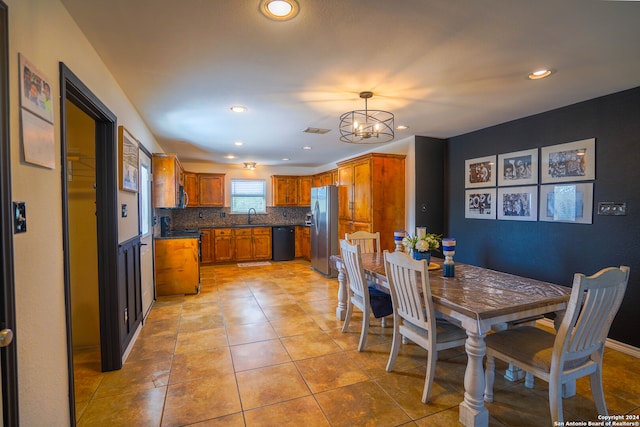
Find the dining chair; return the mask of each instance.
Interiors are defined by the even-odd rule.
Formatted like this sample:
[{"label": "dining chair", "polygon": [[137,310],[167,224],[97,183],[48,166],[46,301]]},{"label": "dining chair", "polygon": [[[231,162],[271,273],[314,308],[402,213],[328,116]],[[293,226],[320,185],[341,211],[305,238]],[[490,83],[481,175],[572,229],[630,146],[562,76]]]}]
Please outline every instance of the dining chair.
[{"label": "dining chair", "polygon": [[361,253],[380,253],[380,232],[376,232],[372,233],[364,231],[357,231],[353,233],[345,233],[345,240],[352,244],[356,244],[361,247]]},{"label": "dining chair", "polygon": [[495,364],[495,357],[511,363],[527,372],[526,386],[533,387],[532,375],[548,382],[550,413],[553,424],[563,423],[562,396],[563,384],[572,382],[581,377],[589,375],[592,394],[599,414],[608,415],[604,396],[602,380],[602,363],[605,341],[612,322],[622,302],[629,276],[629,267],[623,265],[619,268],[611,267],[604,269],[589,277],[579,273],[575,273],[570,300],[556,334],[533,326],[524,326],[491,334],[486,337],[485,401],[492,402]]},{"label": "dining chair", "polygon": [[392,346],[386,370],[391,373],[397,357],[402,335],[427,350],[427,359],[425,383],[422,398],[422,403],[428,403],[430,395],[439,351],[464,345],[467,337],[465,330],[454,325],[443,319],[437,319],[432,299],[429,281],[428,268],[425,260],[415,260],[402,252],[391,252],[384,250],[386,276],[390,287],[393,309],[394,328]]},{"label": "dining chair", "polygon": [[390,315],[393,309],[390,295],[376,289],[373,285],[368,283],[365,277],[361,254],[361,247],[356,244],[351,244],[344,240],[340,240],[341,256],[346,269],[348,288],[347,309],[343,326],[342,333],[346,332],[352,316],[354,306],[359,308],[362,312],[362,328],[358,347],[358,351],[363,351],[365,346],[369,327],[371,314],[378,318]]}]

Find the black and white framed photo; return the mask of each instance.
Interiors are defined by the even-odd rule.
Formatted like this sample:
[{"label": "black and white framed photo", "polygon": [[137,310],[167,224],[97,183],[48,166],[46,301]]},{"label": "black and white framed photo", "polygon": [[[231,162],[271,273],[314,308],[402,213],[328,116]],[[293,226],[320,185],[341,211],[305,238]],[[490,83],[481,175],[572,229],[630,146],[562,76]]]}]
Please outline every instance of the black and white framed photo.
[{"label": "black and white framed photo", "polygon": [[465,190],[465,218],[484,219],[496,219],[496,189],[483,189]]},{"label": "black and white framed photo", "polygon": [[593,198],[593,183],[562,183],[564,184],[544,185],[540,186],[540,202],[539,221],[560,222],[583,224],[592,224]]},{"label": "black and white framed photo", "polygon": [[491,187],[496,185],[496,155],[466,160],[465,161],[465,188]]},{"label": "black and white framed photo", "polygon": [[595,138],[582,140],[563,144],[555,145],[541,148],[541,183],[549,183],[576,181],[595,180]]},{"label": "black and white framed photo", "polygon": [[498,188],[497,213],[498,220],[534,221],[537,221],[538,209],[537,186],[527,186],[523,187]]},{"label": "black and white framed photo", "polygon": [[501,154],[498,157],[498,186],[524,185],[538,184],[538,148],[535,149],[525,150],[511,153]]}]

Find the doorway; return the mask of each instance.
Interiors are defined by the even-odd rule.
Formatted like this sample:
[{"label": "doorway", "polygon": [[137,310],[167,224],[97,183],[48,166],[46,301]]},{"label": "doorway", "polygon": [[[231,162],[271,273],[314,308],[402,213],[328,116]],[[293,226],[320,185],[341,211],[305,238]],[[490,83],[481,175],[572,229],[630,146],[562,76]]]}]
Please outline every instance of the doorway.
[{"label": "doorway", "polygon": [[97,269],[97,290],[99,305],[99,330],[100,362],[102,371],[116,370],[122,368],[122,357],[120,333],[119,329],[118,268],[117,179],[117,139],[116,117],[77,77],[65,64],[60,63],[61,120],[62,192],[64,269],[69,383],[69,401],[71,420],[71,425],[75,426],[75,395],[73,357],[74,353],[73,336],[72,290],[71,285],[72,280],[70,236],[71,232],[68,177],[71,171],[67,159],[76,155],[69,152],[67,141],[69,103],[84,113],[93,121],[95,169],[95,215],[92,220],[95,224]]}]

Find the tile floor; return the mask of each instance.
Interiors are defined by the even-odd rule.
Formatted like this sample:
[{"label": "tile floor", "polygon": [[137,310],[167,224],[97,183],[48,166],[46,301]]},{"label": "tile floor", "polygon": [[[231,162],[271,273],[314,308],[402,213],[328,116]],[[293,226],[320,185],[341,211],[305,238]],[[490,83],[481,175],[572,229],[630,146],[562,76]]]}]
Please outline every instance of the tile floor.
[{"label": "tile floor", "polygon": [[[379,319],[372,320],[366,351],[356,352],[361,318],[356,311],[348,333],[341,333],[341,323],[335,319],[337,279],[327,279],[311,270],[308,262],[295,260],[260,267],[238,268],[235,264],[202,267],[202,293],[194,296],[160,297],[155,304],[124,366],[120,371],[101,373],[97,349],[75,352],[77,421],[79,426],[306,426],[458,426],[458,405],[463,398],[463,380],[466,358],[463,347],[440,353],[430,403],[420,403],[425,371],[426,352],[413,344],[403,345],[393,373],[385,373],[392,332],[390,328],[381,328]],[[488,405],[491,426],[550,426],[546,383],[538,380],[533,390],[525,389],[522,382],[510,383],[496,374],[495,401]],[[604,370],[605,393],[610,414],[640,414],[640,365],[636,358],[607,349]],[[578,381],[578,395],[564,401],[565,420],[595,420],[597,416],[587,380]]]}]

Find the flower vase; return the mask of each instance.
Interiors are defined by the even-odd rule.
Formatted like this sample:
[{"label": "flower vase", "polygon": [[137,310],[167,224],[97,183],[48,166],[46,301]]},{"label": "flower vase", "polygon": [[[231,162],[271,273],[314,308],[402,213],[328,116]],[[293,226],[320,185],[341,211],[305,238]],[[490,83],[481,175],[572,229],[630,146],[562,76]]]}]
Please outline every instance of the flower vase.
[{"label": "flower vase", "polygon": [[427,265],[431,264],[430,263],[431,255],[430,251],[423,252],[415,251],[417,250],[412,250],[412,257],[416,260],[426,260]]}]

